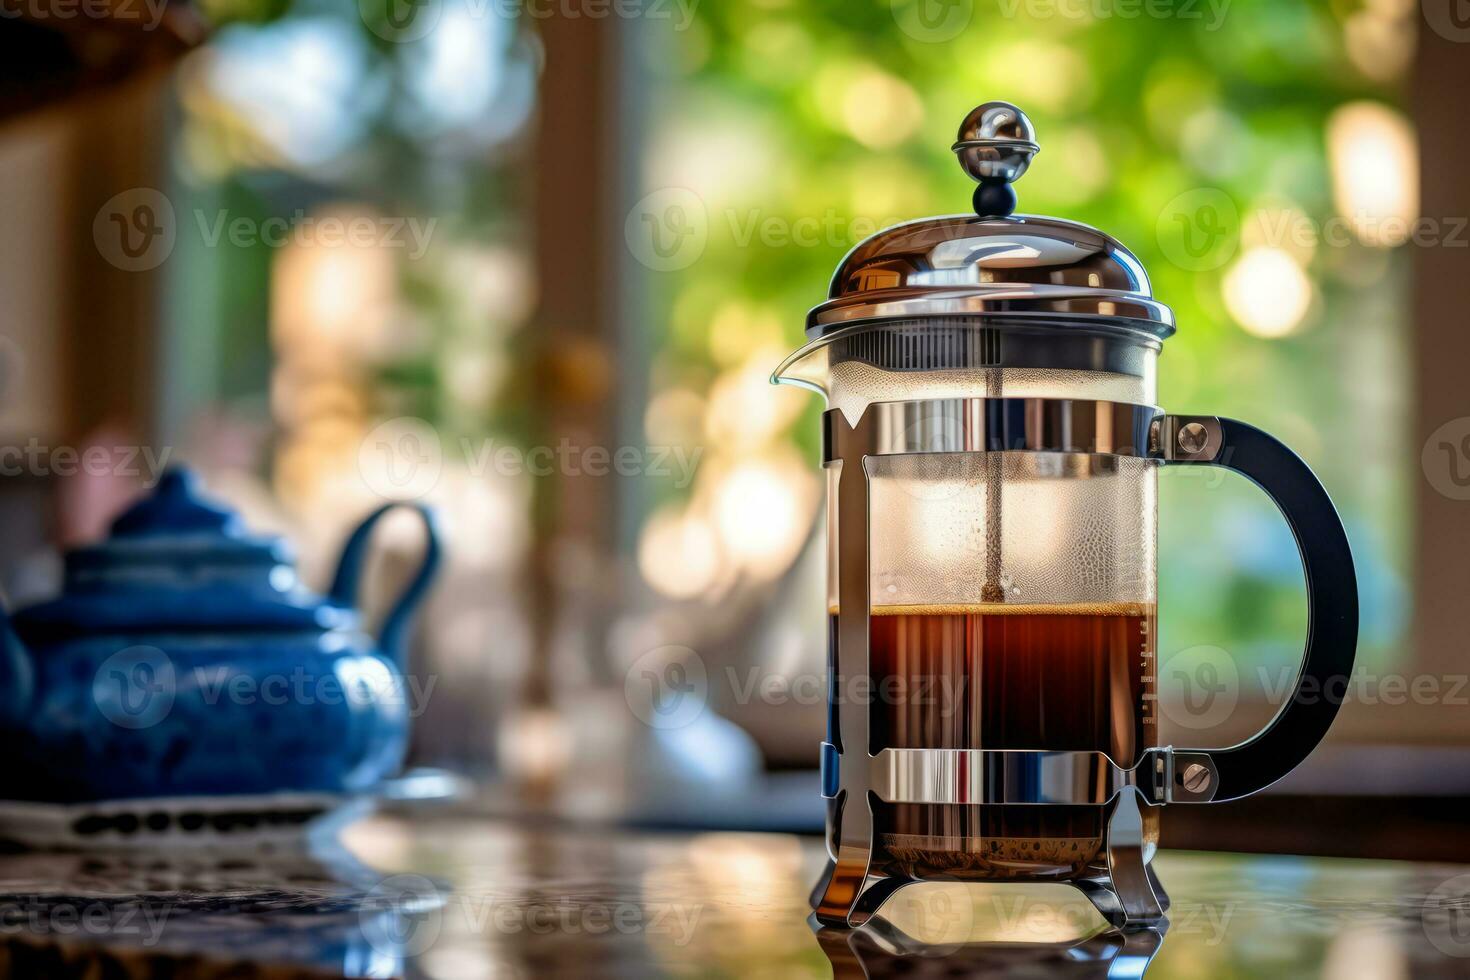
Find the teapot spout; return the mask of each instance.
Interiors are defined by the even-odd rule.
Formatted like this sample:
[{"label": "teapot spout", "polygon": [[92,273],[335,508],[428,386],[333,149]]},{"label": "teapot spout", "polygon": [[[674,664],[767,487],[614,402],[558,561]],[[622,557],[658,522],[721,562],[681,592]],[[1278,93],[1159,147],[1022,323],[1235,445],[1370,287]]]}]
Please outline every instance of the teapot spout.
[{"label": "teapot spout", "polygon": [[8,612],[0,604],[0,729],[17,728],[22,725],[34,693],[35,675],[31,657],[14,631]]}]

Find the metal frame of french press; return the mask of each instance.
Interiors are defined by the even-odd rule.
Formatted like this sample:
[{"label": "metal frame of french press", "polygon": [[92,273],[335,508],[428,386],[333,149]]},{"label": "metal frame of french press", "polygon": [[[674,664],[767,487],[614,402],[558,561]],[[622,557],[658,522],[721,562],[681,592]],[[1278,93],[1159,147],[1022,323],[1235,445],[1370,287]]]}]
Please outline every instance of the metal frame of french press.
[{"label": "metal frame of french press", "polygon": [[1155,927],[1094,935],[1069,943],[1033,942],[993,944],[949,943],[932,944],[915,938],[896,925],[877,917],[866,929],[831,928],[814,922],[814,932],[832,967],[833,980],[863,980],[907,974],[924,976],[924,962],[941,958],[943,976],[987,976],[1013,973],[1036,976],[1047,970],[1064,970],[1069,978],[1141,978],[1161,947],[1167,931],[1167,919]]},{"label": "metal frame of french press", "polygon": [[[1325,491],[1307,466],[1278,440],[1246,424],[1216,417],[1171,416],[1152,406],[1081,400],[979,397],[875,403],[851,426],[839,409],[824,413],[823,466],[840,466],[835,493],[838,609],[829,697],[833,727],[821,751],[823,795],[829,799],[829,863],[811,898],[817,920],[828,925],[862,926],[899,888],[921,881],[876,861],[873,802],[951,805],[1013,804],[1111,806],[1106,823],[1106,872],[1067,883],[1079,888],[1113,927],[1125,929],[1156,927],[1165,917],[1169,901],[1144,854],[1140,806],[1224,801],[1255,793],[1294,769],[1325,735],[1341,702],[1331,679],[1345,679],[1351,670],[1357,635],[1357,590],[1346,534]],[[1005,451],[1110,454],[1152,459],[1168,464],[1219,466],[1239,472],[1266,491],[1290,524],[1303,559],[1309,602],[1307,647],[1293,694],[1266,729],[1239,745],[1223,749],[1148,748],[1129,769],[1100,752],[884,748],[871,755],[869,706],[860,698],[842,696],[837,687],[870,677],[869,458],[885,455]]]}]

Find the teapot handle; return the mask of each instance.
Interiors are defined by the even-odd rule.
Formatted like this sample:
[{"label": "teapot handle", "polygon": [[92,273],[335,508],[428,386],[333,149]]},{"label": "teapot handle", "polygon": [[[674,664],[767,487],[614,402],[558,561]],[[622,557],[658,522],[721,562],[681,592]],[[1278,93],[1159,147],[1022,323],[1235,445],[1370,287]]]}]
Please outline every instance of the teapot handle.
[{"label": "teapot handle", "polygon": [[404,647],[407,629],[417,607],[436,573],[441,560],[441,535],[436,511],[424,504],[407,501],[396,501],[384,505],[365,518],[352,533],[344,546],[328,596],[332,604],[348,608],[356,606],[362,567],[372,532],[381,518],[396,507],[409,507],[418,514],[423,524],[426,536],[425,550],[421,564],[385,617],[377,640],[379,649],[402,670],[404,666]]},{"label": "teapot handle", "polygon": [[1300,764],[1326,734],[1344,698],[1355,657],[1358,629],[1358,594],[1352,556],[1343,524],[1324,488],[1308,466],[1289,448],[1262,430],[1236,420],[1206,416],[1166,416],[1159,420],[1157,452],[1171,465],[1214,465],[1240,473],[1264,490],[1281,511],[1293,533],[1302,558],[1308,599],[1307,636],[1303,661],[1290,697],[1264,731],[1235,746],[1221,749],[1174,749],[1163,774],[1169,802],[1214,802],[1235,799],[1264,789]]}]

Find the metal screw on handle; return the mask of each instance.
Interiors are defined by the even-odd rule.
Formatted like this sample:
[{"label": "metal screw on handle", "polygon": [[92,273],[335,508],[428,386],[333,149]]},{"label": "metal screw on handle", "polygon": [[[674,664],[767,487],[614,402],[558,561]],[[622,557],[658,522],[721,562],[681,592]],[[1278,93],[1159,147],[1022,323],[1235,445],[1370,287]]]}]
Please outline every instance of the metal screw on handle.
[{"label": "metal screw on handle", "polygon": [[1219,453],[1223,443],[1220,420],[1216,417],[1206,416],[1182,416],[1164,415],[1155,421],[1151,435],[1150,444],[1156,454],[1167,461],[1212,462]]},{"label": "metal screw on handle", "polygon": [[1208,432],[1204,425],[1198,422],[1189,422],[1180,428],[1177,435],[1177,441],[1180,449],[1189,454],[1196,454],[1202,452],[1208,443]]},{"label": "metal screw on handle", "polygon": [[1208,769],[1203,765],[1196,763],[1188,766],[1183,773],[1183,784],[1186,790],[1192,793],[1201,793],[1207,789],[1211,781],[1211,775]]}]

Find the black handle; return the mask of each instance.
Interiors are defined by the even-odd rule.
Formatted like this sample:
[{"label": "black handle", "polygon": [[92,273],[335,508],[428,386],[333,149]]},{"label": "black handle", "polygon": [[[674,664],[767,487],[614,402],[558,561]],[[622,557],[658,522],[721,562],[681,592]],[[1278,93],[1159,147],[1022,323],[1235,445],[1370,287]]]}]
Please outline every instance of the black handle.
[{"label": "black handle", "polygon": [[[1166,462],[1175,465],[1214,465],[1241,473],[1266,492],[1277,505],[1293,532],[1304,566],[1308,606],[1307,634],[1304,658],[1291,696],[1264,731],[1231,748],[1203,750],[1176,749],[1169,797],[1177,802],[1230,800],[1250,795],[1274,783],[1304,761],[1329,730],[1343,699],[1354,662],[1359,620],[1357,584],[1346,532],[1333,504],[1313,472],[1294,452],[1272,436],[1248,424],[1224,418],[1167,416],[1161,420],[1159,448]],[[1197,766],[1214,772],[1207,780]]]}]

